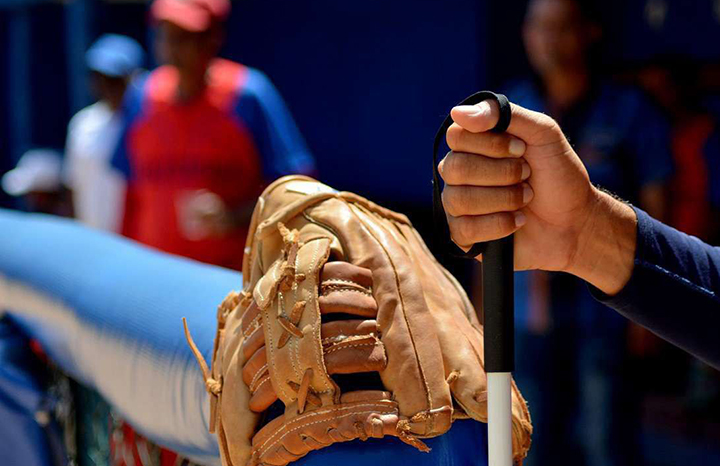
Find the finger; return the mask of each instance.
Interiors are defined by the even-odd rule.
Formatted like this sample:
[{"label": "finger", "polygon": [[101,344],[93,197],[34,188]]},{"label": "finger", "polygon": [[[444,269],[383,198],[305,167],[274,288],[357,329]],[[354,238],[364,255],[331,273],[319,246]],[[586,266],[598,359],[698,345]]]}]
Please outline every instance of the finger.
[{"label": "finger", "polygon": [[[544,114],[526,109],[516,104],[511,103],[511,118],[509,126],[506,132],[519,138],[532,145],[546,144],[562,140],[562,133],[553,119]],[[499,108],[496,102],[487,100],[473,106],[459,106],[452,109],[451,114],[454,121],[468,131],[476,133],[489,131],[496,126],[499,119]]]},{"label": "finger", "polygon": [[465,216],[459,217],[447,216],[452,239],[458,246],[467,248],[478,242],[490,241],[505,237],[517,231],[525,222],[525,215],[519,211],[514,212],[503,212],[485,215],[475,216]]},{"label": "finger", "polygon": [[507,186],[517,184],[529,178],[531,171],[529,164],[523,159],[494,159],[480,155],[451,151],[446,156],[439,164],[438,169],[446,185],[500,186]]},{"label": "finger", "polygon": [[449,186],[443,190],[442,200],[446,213],[454,217],[482,215],[500,212],[511,212],[519,209],[531,202],[533,195],[533,189],[527,184],[523,184],[506,187]]},{"label": "finger", "polygon": [[479,132],[472,132],[467,130],[455,122],[448,130],[446,134],[447,145],[454,151],[479,154],[495,158],[520,157],[524,155],[526,148],[526,144],[522,140],[505,133]]},{"label": "finger", "polygon": [[371,292],[372,280],[372,274],[370,270],[342,261],[328,262],[323,269],[320,288],[321,295],[318,299],[321,314],[342,313],[373,318],[378,314],[377,304]]},{"label": "finger", "polygon": [[254,412],[262,413],[272,405],[277,400],[277,396],[272,386],[270,377],[268,373],[265,374],[258,380],[254,387],[254,391],[249,402],[249,408]]}]

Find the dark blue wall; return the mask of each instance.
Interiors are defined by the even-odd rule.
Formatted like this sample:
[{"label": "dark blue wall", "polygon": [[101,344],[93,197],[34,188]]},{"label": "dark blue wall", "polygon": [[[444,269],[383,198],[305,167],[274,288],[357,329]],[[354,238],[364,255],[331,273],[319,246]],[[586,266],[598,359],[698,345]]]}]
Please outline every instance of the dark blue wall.
[{"label": "dark blue wall", "polygon": [[413,201],[429,201],[432,137],[448,107],[484,82],[484,49],[481,45],[485,2],[473,0],[394,2],[381,1],[347,2],[328,0],[293,2],[255,0],[236,3],[228,35],[227,55],[268,72],[285,97],[319,163],[322,177],[331,184],[379,197]]},{"label": "dark blue wall", "polygon": [[[235,0],[224,55],[264,70],[279,87],[319,163],[321,177],[330,184],[399,203],[429,203],[431,142],[435,130],[451,104],[478,88],[495,87],[528,71],[519,33],[526,1],[452,0],[355,1],[317,0],[311,2],[276,0]],[[22,11],[30,13],[30,75],[27,79],[30,97],[29,136],[22,147],[12,142],[19,137],[2,138],[0,149],[4,163],[30,146],[47,145],[62,148],[66,123],[84,97],[68,91],[86,75],[72,66],[85,49],[67,50],[107,32],[128,33],[148,46],[146,4],[76,0],[71,4],[0,0],[0,26],[12,24]],[[614,62],[641,60],[667,51],[680,51],[704,59],[717,59],[720,53],[720,29],[714,0],[606,0],[602,11],[606,18],[607,57]],[[4,104],[0,121],[0,136],[13,128],[11,122],[24,111]],[[648,1],[667,5],[663,23],[652,25],[648,20]],[[9,76],[17,71],[10,65],[2,67],[0,103],[11,102],[8,89]],[[3,52],[9,51],[10,42],[3,31],[0,43]],[[70,18],[87,17],[83,28],[74,27]],[[81,15],[68,15],[67,8],[82,6]],[[79,34],[78,40],[68,40],[68,34]]]}]

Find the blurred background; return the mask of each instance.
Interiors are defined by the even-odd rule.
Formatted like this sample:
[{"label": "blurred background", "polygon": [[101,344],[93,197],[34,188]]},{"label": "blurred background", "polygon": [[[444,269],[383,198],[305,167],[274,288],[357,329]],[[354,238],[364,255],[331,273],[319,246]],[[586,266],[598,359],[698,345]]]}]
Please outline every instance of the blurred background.
[{"label": "blurred background", "polygon": [[[4,174],[0,207],[74,216],[92,227],[114,231],[162,250],[237,269],[253,200],[273,177],[295,171],[310,174],[338,189],[354,191],[408,215],[431,245],[431,145],[435,132],[452,105],[478,89],[506,92],[511,101],[556,117],[589,170],[592,180],[676,227],[718,245],[720,223],[720,0],[575,0],[317,1],[235,0],[223,26],[205,35],[194,25],[177,24],[165,10],[151,10],[150,2],[127,0],[0,0],[0,175]],[[720,379],[718,373],[593,302],[582,284],[563,274],[517,274],[517,382],[529,402],[535,426],[534,445],[526,466],[553,464],[665,466],[687,463],[720,464]],[[72,460],[79,464],[168,464],[179,460],[145,444],[93,394],[78,387],[69,389],[77,414]],[[445,259],[479,303],[479,273],[472,265]],[[188,146],[213,163],[210,169],[192,162]],[[209,62],[217,50],[220,57],[262,71],[255,74],[228,62]],[[218,173],[197,178],[203,170],[225,171],[234,178],[213,182]],[[201,84],[192,88],[192,68],[200,67]],[[205,134],[216,135],[214,142],[196,142]],[[241,121],[239,128],[224,130],[228,121]],[[170,222],[175,238],[163,228]],[[222,116],[215,110],[233,107]]]}]

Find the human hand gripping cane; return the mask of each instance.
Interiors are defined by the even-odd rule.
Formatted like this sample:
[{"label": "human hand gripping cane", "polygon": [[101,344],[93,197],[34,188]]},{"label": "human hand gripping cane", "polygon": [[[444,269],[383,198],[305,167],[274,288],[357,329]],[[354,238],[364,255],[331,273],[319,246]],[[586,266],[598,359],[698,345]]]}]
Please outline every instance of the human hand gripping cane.
[{"label": "human hand gripping cane", "polygon": [[[514,356],[513,235],[487,242],[477,242],[469,248],[459,249],[453,246],[458,256],[473,259],[482,254],[482,277],[485,338],[484,346],[488,388],[488,449],[490,466],[511,466],[513,457],[512,446],[511,376],[514,366]],[[490,131],[496,133],[503,133],[510,124],[511,114],[509,102],[505,96],[487,91],[481,91],[466,98],[458,105],[473,105],[489,99],[495,100],[499,108],[499,118],[497,123]],[[453,123],[452,115],[448,115],[435,136],[433,156],[434,192],[434,211],[437,226],[444,223],[446,213],[441,200],[437,155],[441,139]],[[446,243],[452,240],[448,229]]]},{"label": "human hand gripping cane", "polygon": [[[578,218],[587,215],[587,201],[592,192],[587,173],[555,122],[549,117],[509,103],[506,97],[485,90],[470,96],[453,109],[436,134],[433,155],[435,220],[440,226],[447,217],[449,229],[442,232],[444,242],[461,257],[478,258],[483,255],[483,304],[485,315],[485,360],[488,377],[489,457],[491,466],[511,465],[509,413],[509,382],[513,364],[513,269],[523,270],[537,268],[559,271],[568,267],[578,247],[577,242],[567,241],[568,227],[578,224]],[[445,132],[451,152],[437,164],[437,152]],[[441,193],[440,176],[446,186]],[[541,195],[536,196],[535,187],[539,188]],[[517,231],[519,242],[512,239]],[[561,195],[572,191],[575,196]]]}]

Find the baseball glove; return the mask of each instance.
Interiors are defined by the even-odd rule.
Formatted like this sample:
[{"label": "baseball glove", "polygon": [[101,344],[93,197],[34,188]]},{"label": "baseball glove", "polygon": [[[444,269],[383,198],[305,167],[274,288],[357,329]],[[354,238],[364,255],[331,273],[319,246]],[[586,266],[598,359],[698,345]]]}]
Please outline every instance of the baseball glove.
[{"label": "baseball glove", "polygon": [[[243,262],[243,291],[230,294],[219,307],[211,371],[185,331],[203,372],[211,400],[211,430],[217,433],[224,466],[286,465],[317,449],[352,440],[394,436],[420,450],[429,450],[421,439],[446,433],[454,419],[469,417],[487,423],[487,393],[483,359],[483,333],[472,306],[458,282],[437,262],[407,218],[352,193],[336,191],[310,178],[292,175],[277,180],[262,193],[254,211]],[[513,383],[513,449],[516,462],[524,458],[530,446],[531,424],[525,401]],[[260,416],[279,399],[285,407],[277,417],[262,425]]]}]

